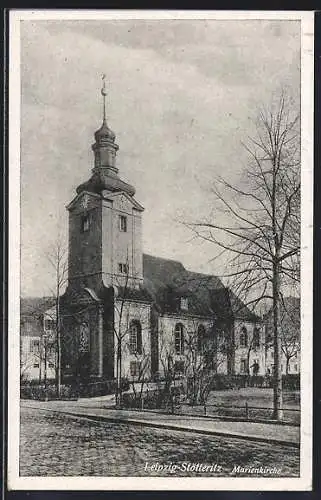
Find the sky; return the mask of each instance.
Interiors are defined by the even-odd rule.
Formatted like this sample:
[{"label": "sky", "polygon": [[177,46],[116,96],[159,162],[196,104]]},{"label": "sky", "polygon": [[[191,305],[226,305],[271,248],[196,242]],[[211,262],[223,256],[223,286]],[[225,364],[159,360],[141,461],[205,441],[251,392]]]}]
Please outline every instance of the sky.
[{"label": "sky", "polygon": [[253,132],[253,120],[260,105],[267,105],[285,89],[299,109],[300,92],[300,23],[296,21],[169,20],[41,21],[21,21],[21,292],[23,296],[47,296],[54,279],[46,254],[56,239],[58,231],[67,235],[67,204],[74,198],[76,186],[90,178],[93,165],[92,145],[95,131],[101,126],[102,117],[101,76],[106,73],[108,124],[115,133],[119,149],[117,160],[120,177],[136,187],[136,198],[145,208],[143,216],[143,248],[145,253],[181,261],[190,270],[220,275],[220,261],[212,259],[218,252],[214,245],[196,240],[182,222],[204,218],[214,209],[211,189],[217,176],[222,175],[231,182],[236,182],[246,163],[246,155],[241,143]]}]

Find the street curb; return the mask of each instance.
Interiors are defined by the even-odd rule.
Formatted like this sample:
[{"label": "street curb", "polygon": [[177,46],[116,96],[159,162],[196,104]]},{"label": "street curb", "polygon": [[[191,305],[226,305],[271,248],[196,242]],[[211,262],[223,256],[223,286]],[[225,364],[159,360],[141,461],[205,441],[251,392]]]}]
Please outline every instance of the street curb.
[{"label": "street curb", "polygon": [[249,436],[235,432],[228,432],[216,430],[210,430],[186,427],[175,424],[159,423],[146,420],[142,420],[129,418],[97,415],[73,412],[66,410],[38,407],[26,406],[35,409],[54,412],[76,417],[79,418],[83,418],[100,422],[124,423],[144,427],[152,427],[160,429],[179,431],[202,434],[203,435],[209,435],[234,438],[280,445],[284,445],[292,447],[299,448],[301,444],[291,441],[287,441],[260,436]]},{"label": "street curb", "polygon": [[[265,419],[247,419],[243,417],[236,417],[228,416],[220,415],[222,416],[210,415],[206,415],[183,413],[174,413],[174,415],[179,416],[192,418],[199,419],[206,419],[214,421],[231,422],[236,422],[257,423],[277,425],[284,426],[296,427],[300,427],[300,424],[286,421],[280,421]],[[161,412],[150,410],[145,411],[165,416],[170,414],[165,412]],[[101,409],[116,410],[116,409],[112,407],[102,406]],[[139,413],[146,410],[132,409],[130,410]]]}]

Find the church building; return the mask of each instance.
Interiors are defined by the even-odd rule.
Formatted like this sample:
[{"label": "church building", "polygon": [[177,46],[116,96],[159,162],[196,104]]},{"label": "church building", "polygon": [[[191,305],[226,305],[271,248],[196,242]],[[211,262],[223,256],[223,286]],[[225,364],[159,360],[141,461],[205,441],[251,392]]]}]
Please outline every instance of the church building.
[{"label": "church building", "polygon": [[69,214],[69,266],[68,285],[61,302],[62,369],[64,375],[109,379],[120,377],[132,379],[163,377],[169,369],[178,374],[187,374],[193,367],[193,363],[205,363],[218,373],[248,373],[253,363],[259,366],[258,374],[264,374],[264,332],[260,321],[217,277],[189,271],[179,262],[144,254],[142,246],[143,216],[144,209],[135,196],[135,188],[121,179],[116,161],[117,147],[115,134],[107,124],[105,108],[106,90],[103,86],[103,119],[101,127],[95,132],[95,140],[93,145],[94,163],[89,180],[77,187],[76,195],[67,207]]}]

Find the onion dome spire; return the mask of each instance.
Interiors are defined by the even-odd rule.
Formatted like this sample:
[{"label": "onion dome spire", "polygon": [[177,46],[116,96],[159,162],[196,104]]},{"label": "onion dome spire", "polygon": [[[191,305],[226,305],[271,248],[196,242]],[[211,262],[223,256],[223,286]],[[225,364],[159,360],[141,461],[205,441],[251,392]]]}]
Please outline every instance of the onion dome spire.
[{"label": "onion dome spire", "polygon": [[107,92],[105,80],[106,76],[102,75],[103,84],[101,89],[101,93],[103,100],[103,119],[102,126],[95,133],[95,143],[91,146],[94,153],[95,161],[91,177],[87,182],[83,183],[77,187],[77,193],[84,191],[88,191],[98,193],[105,191],[116,192],[124,192],[131,196],[135,195],[135,188],[118,177],[118,169],[116,166],[116,154],[119,148],[115,141],[115,133],[107,126],[106,109],[106,102]]}]

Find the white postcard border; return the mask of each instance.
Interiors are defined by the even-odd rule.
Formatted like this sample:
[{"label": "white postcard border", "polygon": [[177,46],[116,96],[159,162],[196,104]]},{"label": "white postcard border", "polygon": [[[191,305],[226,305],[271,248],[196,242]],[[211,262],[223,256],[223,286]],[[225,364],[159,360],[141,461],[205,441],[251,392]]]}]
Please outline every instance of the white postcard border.
[{"label": "white postcard border", "polygon": [[[206,11],[133,11],[119,10],[93,11],[55,10],[51,11],[41,10],[32,11],[14,10],[10,12],[9,27],[9,231],[8,346],[8,488],[15,490],[191,490],[310,490],[312,485],[312,308],[313,288],[312,284],[313,262],[312,244],[313,196],[313,72],[314,12]],[[20,97],[20,20],[58,20],[131,19],[229,19],[301,20],[301,106],[302,160],[302,219],[301,223],[302,239],[301,329],[302,334],[301,397],[301,434],[300,457],[301,473],[300,478],[189,478],[125,477],[19,477],[19,349],[20,311]]]}]

